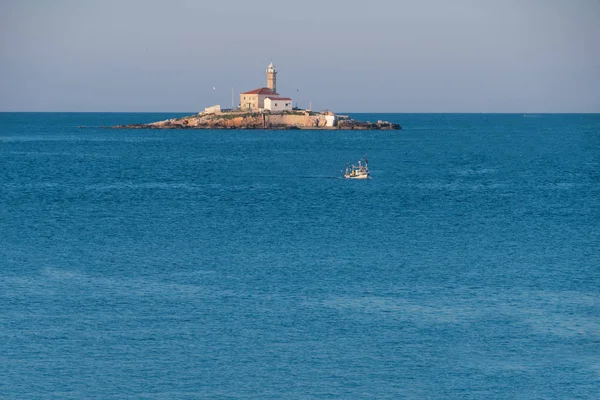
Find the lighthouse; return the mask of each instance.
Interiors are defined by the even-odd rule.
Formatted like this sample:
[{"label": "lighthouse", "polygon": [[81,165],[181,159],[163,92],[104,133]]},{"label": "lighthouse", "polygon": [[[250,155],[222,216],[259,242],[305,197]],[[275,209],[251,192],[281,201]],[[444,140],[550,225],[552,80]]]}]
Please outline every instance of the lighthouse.
[{"label": "lighthouse", "polygon": [[276,87],[276,76],[277,72],[272,62],[271,62],[266,71],[267,77],[267,88],[271,89],[273,92],[277,92]]},{"label": "lighthouse", "polygon": [[291,111],[293,107],[293,102],[291,98],[287,97],[282,97],[277,93],[276,82],[276,78],[277,72],[272,62],[271,62],[266,70],[267,80],[267,87],[262,87],[246,92],[240,93],[240,110],[258,111],[267,110],[272,112]]}]

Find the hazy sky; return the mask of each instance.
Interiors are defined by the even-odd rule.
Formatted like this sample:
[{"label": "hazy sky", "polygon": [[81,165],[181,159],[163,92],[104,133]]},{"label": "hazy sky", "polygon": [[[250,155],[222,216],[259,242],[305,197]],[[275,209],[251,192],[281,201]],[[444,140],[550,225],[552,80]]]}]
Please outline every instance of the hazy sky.
[{"label": "hazy sky", "polygon": [[213,104],[231,105],[231,89],[235,89],[235,104],[239,104],[239,92],[266,86],[265,69],[272,59],[278,70],[278,91],[306,108],[311,100],[313,108],[347,112],[600,112],[600,0],[353,0],[252,1],[237,0],[0,0],[0,111],[197,111]]}]

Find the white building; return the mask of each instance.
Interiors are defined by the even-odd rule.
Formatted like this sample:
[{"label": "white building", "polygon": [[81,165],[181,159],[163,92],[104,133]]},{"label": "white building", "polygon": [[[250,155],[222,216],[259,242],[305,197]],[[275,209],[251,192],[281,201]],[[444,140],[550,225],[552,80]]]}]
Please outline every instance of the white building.
[{"label": "white building", "polygon": [[264,101],[264,109],[272,112],[283,111],[292,111],[292,98],[283,97],[285,98],[277,97],[267,97]]},{"label": "white building", "polygon": [[220,105],[216,105],[209,107],[205,108],[204,112],[207,113],[217,113],[221,112],[221,108]]},{"label": "white building", "polygon": [[325,116],[326,122],[326,126],[329,127],[333,127],[337,125],[337,116],[334,114],[330,114]]}]

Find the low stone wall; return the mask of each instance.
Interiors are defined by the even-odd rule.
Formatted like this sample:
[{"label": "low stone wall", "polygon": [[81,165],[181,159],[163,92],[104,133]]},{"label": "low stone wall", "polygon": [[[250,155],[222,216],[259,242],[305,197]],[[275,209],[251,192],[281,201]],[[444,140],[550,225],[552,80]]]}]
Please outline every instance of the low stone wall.
[{"label": "low stone wall", "polygon": [[326,115],[309,115],[308,113],[304,115],[286,114],[271,114],[266,116],[267,127],[288,126],[294,126],[299,128],[314,127],[325,127],[327,122],[325,116]]}]

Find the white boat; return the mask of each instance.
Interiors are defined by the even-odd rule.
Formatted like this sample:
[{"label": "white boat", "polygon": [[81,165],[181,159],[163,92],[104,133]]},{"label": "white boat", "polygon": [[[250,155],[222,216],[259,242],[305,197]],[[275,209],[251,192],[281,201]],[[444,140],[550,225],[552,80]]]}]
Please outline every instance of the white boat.
[{"label": "white boat", "polygon": [[368,160],[365,156],[364,164],[359,160],[357,165],[347,165],[345,173],[343,178],[350,179],[368,179],[370,175],[368,168]]}]

